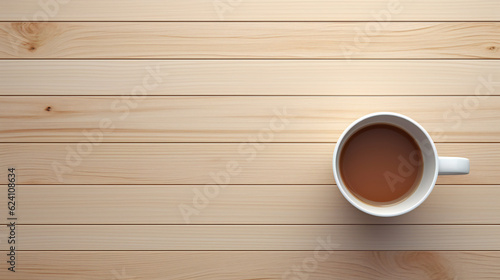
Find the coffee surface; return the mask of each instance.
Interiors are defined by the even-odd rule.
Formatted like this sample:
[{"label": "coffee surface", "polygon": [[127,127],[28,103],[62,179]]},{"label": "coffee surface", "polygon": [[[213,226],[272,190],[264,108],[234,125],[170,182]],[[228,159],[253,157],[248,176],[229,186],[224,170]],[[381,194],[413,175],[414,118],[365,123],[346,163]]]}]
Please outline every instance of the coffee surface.
[{"label": "coffee surface", "polygon": [[391,204],[401,201],[410,195],[419,184],[423,172],[422,153],[416,141],[404,130],[390,124],[373,124],[359,130],[349,137],[341,150],[339,162],[340,174],[343,182],[353,195],[370,204]]}]

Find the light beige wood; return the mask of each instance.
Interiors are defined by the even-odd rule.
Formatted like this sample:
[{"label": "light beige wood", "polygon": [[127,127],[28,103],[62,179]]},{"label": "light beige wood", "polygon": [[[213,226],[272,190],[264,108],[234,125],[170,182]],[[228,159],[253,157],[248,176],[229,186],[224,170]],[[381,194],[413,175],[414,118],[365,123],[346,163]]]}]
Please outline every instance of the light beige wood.
[{"label": "light beige wood", "polygon": [[[403,216],[388,218],[378,218],[364,214],[349,204],[340,193],[335,185],[318,186],[314,185],[244,185],[228,186],[215,192],[201,185],[155,186],[98,185],[94,186],[72,185],[55,186],[39,185],[22,185],[17,190],[19,198],[18,224],[183,224],[187,222],[194,224],[500,224],[500,205],[497,200],[500,195],[500,186],[475,186],[437,185],[428,199],[417,209]],[[195,209],[193,203],[194,199],[200,202],[199,213],[183,216],[179,206]],[[7,211],[0,211],[0,218],[2,222],[6,220]],[[0,205],[6,205],[6,196],[0,196]],[[205,193],[212,195],[206,205],[204,199],[209,198]]]},{"label": "light beige wood", "polygon": [[[500,126],[500,2],[495,0],[354,0],[246,0],[122,0],[21,0],[0,2],[0,183],[0,279],[94,280],[109,279],[223,279],[420,279],[496,279],[500,273]],[[419,208],[403,216],[383,219],[363,214],[345,201],[334,184],[331,168],[331,154],[339,134],[353,120],[372,111],[396,111],[412,117],[431,132],[441,156],[463,156],[471,159],[471,174],[464,176],[441,176],[432,194]],[[7,270],[8,231],[6,187],[7,167],[15,167],[17,180],[16,203],[16,274]],[[269,135],[281,109],[290,113],[285,126]],[[139,100],[131,95],[141,91],[149,97]],[[318,262],[321,252],[328,258]]]},{"label": "light beige wood", "polygon": [[[18,241],[17,250],[180,250],[261,250],[265,251],[280,250],[500,250],[500,225],[167,225],[25,225],[18,225],[16,234]],[[8,227],[4,226],[0,228],[2,243],[6,242]]]},{"label": "light beige wood", "polygon": [[[405,97],[339,97],[240,97],[151,97],[138,99],[130,97],[0,97],[0,116],[5,122],[0,128],[0,142],[77,142],[87,139],[86,135],[101,142],[244,142],[254,137],[260,142],[335,142],[349,124],[364,115],[378,111],[390,111],[404,114],[416,120],[428,130],[435,142],[500,142],[500,96],[487,96],[488,91],[484,87],[481,95],[465,97],[421,97],[417,96]],[[105,128],[101,126],[103,120],[109,120],[114,128]]]},{"label": "light beige wood", "polygon": [[271,20],[275,21],[306,20],[318,21],[379,20],[434,20],[439,21],[454,20],[500,20],[499,3],[493,0],[480,0],[476,1],[458,0],[441,0],[437,1],[427,0],[414,1],[360,0],[355,1],[343,0],[326,1],[322,0],[307,1],[291,0],[269,0],[235,1],[223,0],[217,1],[195,0],[163,0],[121,1],[119,6],[112,0],[90,0],[52,1],[18,0],[0,2],[0,20],[24,21],[29,20],[40,21],[53,20],[76,21],[129,21],[210,20]]},{"label": "light beige wood", "polygon": [[371,23],[380,25],[381,31],[360,34],[359,29],[372,28],[367,22],[264,22],[149,22],[145,23],[103,22],[38,22],[34,23],[20,22],[1,22],[0,27],[0,58],[275,58],[336,58],[340,59],[365,58],[500,58],[500,47],[497,43],[500,39],[500,23],[496,22],[447,23],[439,22],[394,22],[382,28],[382,23]]},{"label": "light beige wood", "polygon": [[0,95],[133,95],[133,88],[143,84],[143,78],[149,74],[148,69],[159,67],[158,75],[161,80],[157,87],[147,92],[150,96],[157,95],[472,95],[485,93],[499,95],[500,60],[309,60],[43,60],[28,60],[24,61],[8,60],[0,60]]},{"label": "light beige wood", "polygon": [[[0,178],[6,178],[7,167],[16,167],[19,184],[222,184],[334,184],[331,162],[334,144],[278,144],[253,142],[237,144],[179,144],[123,143],[114,144],[92,143],[84,140],[80,143],[40,144],[0,144]],[[470,174],[461,176],[439,176],[437,184],[497,184],[500,180],[500,144],[492,143],[437,143],[437,149],[440,156],[462,156],[470,159],[471,170]]]},{"label": "light beige wood", "polygon": [[[381,279],[410,280],[433,279],[495,279],[500,273],[500,253],[481,251],[381,251],[377,252],[367,251],[339,251],[318,253],[314,251],[260,252],[114,252],[69,252],[21,251],[18,254],[21,262],[15,274],[7,271],[6,264],[2,262],[0,266],[0,275],[1,279],[24,280],[73,280],[132,279],[141,280],[164,279],[168,274],[168,279],[191,279],[196,280],[217,279],[222,280],[245,279],[297,279],[293,277],[306,276],[310,279],[331,280],[358,279],[362,280]],[[316,260],[317,268],[314,263],[311,259]]]}]

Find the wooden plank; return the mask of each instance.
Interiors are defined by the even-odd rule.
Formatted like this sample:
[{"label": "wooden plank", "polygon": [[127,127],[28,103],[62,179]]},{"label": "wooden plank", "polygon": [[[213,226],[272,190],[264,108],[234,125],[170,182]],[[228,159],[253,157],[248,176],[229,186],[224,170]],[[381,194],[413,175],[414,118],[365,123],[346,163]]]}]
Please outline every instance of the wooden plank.
[{"label": "wooden plank", "polygon": [[[379,218],[367,215],[352,207],[342,196],[335,185],[320,186],[316,185],[249,185],[229,186],[217,192],[210,192],[201,185],[161,186],[94,185],[90,186],[78,185],[52,186],[42,185],[22,185],[17,187],[17,193],[19,206],[17,210],[18,224],[180,224],[188,223],[195,224],[500,224],[500,205],[497,200],[500,195],[500,186],[459,186],[439,185],[435,187],[431,196],[417,209],[403,216],[388,218]],[[182,204],[186,209],[199,209],[199,213],[184,214],[180,211]],[[6,221],[8,211],[1,211],[0,215],[1,221]],[[0,205],[7,205],[5,196],[0,196]],[[192,200],[197,200],[200,204],[199,208],[194,208]],[[205,189],[210,196],[208,204],[204,199],[208,198]]]},{"label": "wooden plank", "polygon": [[21,21],[31,20],[38,21],[56,20],[69,21],[164,21],[178,20],[182,21],[211,20],[263,20],[286,21],[300,20],[305,21],[347,21],[351,20],[366,21],[410,20],[445,21],[471,21],[500,20],[499,5],[498,1],[490,0],[479,0],[475,1],[461,0],[443,0],[435,1],[429,0],[413,1],[359,0],[355,1],[341,0],[328,1],[322,0],[304,1],[263,0],[241,1],[222,1],[186,0],[181,1],[169,0],[144,0],[139,3],[135,1],[121,1],[120,6],[111,0],[90,0],[52,1],[18,0],[0,2],[0,20]]},{"label": "wooden plank", "polygon": [[[471,250],[500,250],[500,225],[305,225],[137,225],[16,225],[17,250],[152,250],[258,250],[267,251],[278,250]],[[8,227],[1,226],[2,243],[6,241]],[[327,249],[320,247],[322,242]]]},{"label": "wooden plank", "polygon": [[[500,77],[500,61],[496,60],[312,60],[42,60],[0,60],[0,95],[132,95],[132,90],[138,85],[142,85],[144,77],[149,75],[148,69],[154,69],[160,80],[157,87],[147,92],[148,95],[474,95],[476,91],[500,95],[498,89],[492,93],[484,90],[494,88]],[[488,81],[492,82],[494,86],[490,87]]]},{"label": "wooden plank", "polygon": [[[0,144],[0,178],[6,178],[7,167],[15,167],[18,177],[18,184],[221,184],[334,184],[331,162],[334,144],[267,144],[256,142],[225,144],[171,144],[137,143],[107,144],[83,141],[77,144]],[[500,180],[500,144],[488,143],[437,143],[437,151],[442,156],[461,156],[469,158],[471,162],[471,171],[469,175],[455,176],[439,176],[437,184],[498,184]]]},{"label": "wooden plank", "polygon": [[379,279],[411,280],[430,279],[467,279],[493,279],[500,274],[500,252],[476,251],[341,251],[318,253],[314,251],[260,252],[128,252],[119,251],[111,252],[88,252],[76,251],[70,252],[21,251],[17,252],[20,262],[15,273],[8,272],[5,261],[0,264],[0,277],[4,279],[21,280],[44,279],[57,280],[72,280],[133,279],[140,280],[163,279],[167,275],[171,280],[190,279],[196,280],[217,279],[222,280],[245,279],[295,279],[306,275],[309,279],[330,280],[358,279],[362,280]]},{"label": "wooden plank", "polygon": [[0,58],[275,58],[335,58],[339,59],[366,58],[500,58],[500,46],[494,42],[500,41],[500,23],[496,22],[449,23],[441,22],[393,22],[376,32],[370,31],[366,34],[359,31],[370,28],[370,24],[365,22],[187,22],[149,22],[145,23],[109,22],[33,22],[1,22],[0,27]]},{"label": "wooden plank", "polygon": [[[490,96],[486,95],[463,97],[421,97],[417,96],[407,97],[338,97],[241,97],[106,97],[0,97],[0,117],[3,121],[0,131],[0,142],[77,142],[88,139],[86,135],[101,142],[244,142],[253,137],[262,142],[335,142],[349,124],[364,115],[377,111],[391,111],[404,114],[414,119],[427,129],[436,142],[498,142],[500,138],[500,96]],[[108,120],[114,128],[103,128],[102,124],[104,120]],[[484,87],[482,94],[488,93]]]}]

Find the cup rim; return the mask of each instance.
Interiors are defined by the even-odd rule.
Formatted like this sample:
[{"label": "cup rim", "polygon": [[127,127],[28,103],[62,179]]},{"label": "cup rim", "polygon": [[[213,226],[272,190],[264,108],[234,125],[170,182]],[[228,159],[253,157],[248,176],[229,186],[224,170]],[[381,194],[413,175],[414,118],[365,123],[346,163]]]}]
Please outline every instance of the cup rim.
[{"label": "cup rim", "polygon": [[[392,217],[401,215],[409,212],[413,210],[425,201],[432,191],[437,180],[439,169],[439,161],[436,147],[431,137],[425,129],[418,123],[414,120],[402,114],[391,112],[377,112],[365,115],[352,122],[343,132],[336,143],[332,159],[334,178],[337,186],[346,200],[347,200],[354,206],[361,211],[374,216],[385,217]],[[436,166],[431,185],[427,187],[427,190],[423,197],[412,205],[399,211],[395,211],[390,213],[381,213],[374,211],[365,208],[361,202],[353,199],[347,194],[349,192],[342,182],[340,176],[337,172],[337,155],[340,149],[340,144],[344,141],[346,136],[352,129],[356,125],[362,121],[377,116],[382,116],[384,115],[398,117],[410,122],[418,128],[426,137],[433,150],[434,158]],[[386,207],[387,206],[382,206],[379,208]],[[373,205],[371,206],[378,207]]]}]

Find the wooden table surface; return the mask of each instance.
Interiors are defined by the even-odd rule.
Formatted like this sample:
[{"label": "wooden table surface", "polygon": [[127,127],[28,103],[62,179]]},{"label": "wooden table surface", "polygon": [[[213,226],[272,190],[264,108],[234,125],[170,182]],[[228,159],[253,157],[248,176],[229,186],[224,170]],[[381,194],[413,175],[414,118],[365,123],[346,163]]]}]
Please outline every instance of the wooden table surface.
[{"label": "wooden table surface", "polygon": [[[0,2],[0,221],[0,279],[46,279],[55,280],[154,279],[239,279],[500,279],[500,2],[496,0],[328,0],[126,0],[20,0]],[[331,168],[332,151],[341,132],[355,119],[377,110],[402,113],[421,123],[433,137],[440,155],[469,157],[472,171],[466,176],[440,176],[432,194],[419,208],[402,216],[384,219],[365,215],[346,202],[335,185]],[[8,198],[8,173],[15,173],[15,193]],[[15,272],[9,263],[10,241],[15,239]]]}]

